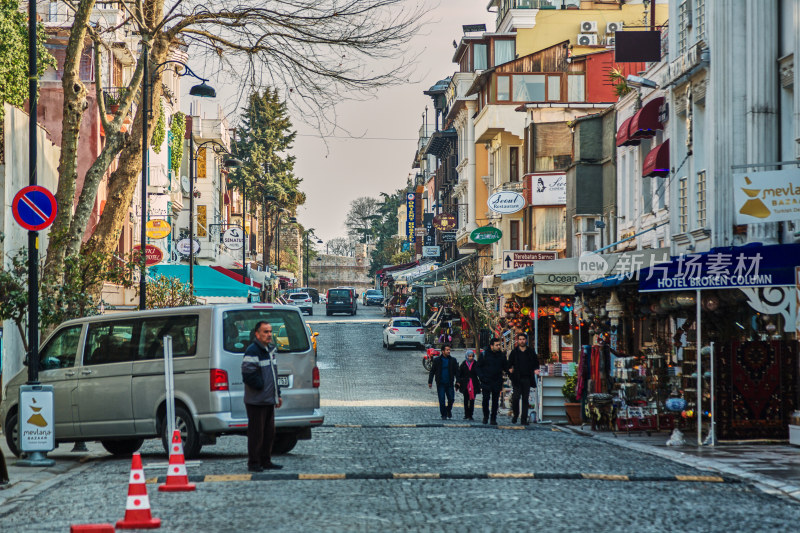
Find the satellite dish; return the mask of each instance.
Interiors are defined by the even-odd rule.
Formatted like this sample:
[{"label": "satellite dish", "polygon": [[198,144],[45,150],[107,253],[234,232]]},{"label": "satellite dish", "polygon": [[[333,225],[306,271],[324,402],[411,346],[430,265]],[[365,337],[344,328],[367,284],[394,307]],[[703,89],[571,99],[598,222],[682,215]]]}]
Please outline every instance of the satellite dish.
[{"label": "satellite dish", "polygon": [[181,177],[181,186],[184,193],[189,194],[190,192],[190,188],[191,184],[189,178],[185,175]]}]

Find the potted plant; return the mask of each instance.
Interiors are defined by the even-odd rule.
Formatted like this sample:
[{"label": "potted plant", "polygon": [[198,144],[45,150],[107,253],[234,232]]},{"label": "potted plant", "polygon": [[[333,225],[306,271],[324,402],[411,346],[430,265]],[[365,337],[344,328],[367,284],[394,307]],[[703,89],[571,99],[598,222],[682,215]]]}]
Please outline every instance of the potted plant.
[{"label": "potted plant", "polygon": [[570,425],[577,425],[581,424],[580,404],[577,400],[576,394],[577,382],[577,374],[576,374],[566,376],[565,382],[561,390],[565,400],[564,404],[567,417],[569,421]]}]

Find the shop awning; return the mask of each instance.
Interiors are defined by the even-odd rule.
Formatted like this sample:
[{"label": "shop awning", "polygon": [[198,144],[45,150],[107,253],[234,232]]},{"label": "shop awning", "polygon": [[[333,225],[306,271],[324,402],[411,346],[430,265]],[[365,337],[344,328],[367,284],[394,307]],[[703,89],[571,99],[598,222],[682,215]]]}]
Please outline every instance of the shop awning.
[{"label": "shop awning", "polygon": [[630,140],[629,133],[629,129],[632,118],[631,117],[622,122],[616,133],[616,146],[624,146],[628,145]]},{"label": "shop awning", "polygon": [[376,273],[376,276],[379,276],[384,273],[393,272],[404,270],[408,269],[419,264],[418,261],[414,261],[410,262],[396,265],[387,266],[378,270]]},{"label": "shop awning", "polygon": [[516,279],[514,280],[506,281],[501,283],[498,290],[499,294],[504,295],[514,295],[522,297],[529,297],[532,293],[532,285],[530,281],[525,279]]},{"label": "shop awning", "polygon": [[[196,265],[193,272],[195,295],[201,297],[236,297],[247,298],[252,293],[258,294],[259,290],[234,280],[208,266],[202,266]],[[189,283],[189,265],[157,265],[148,268],[148,276],[155,279],[161,275],[172,278],[176,278],[183,283]]]},{"label": "shop awning", "polygon": [[795,268],[800,257],[800,243],[776,245],[763,245],[758,242],[746,246],[713,248],[708,252],[688,254],[672,257],[670,261],[641,270],[639,277],[639,292],[680,291],[703,289],[724,289],[787,286],[795,286]]},{"label": "shop awning", "polygon": [[579,263],[579,258],[568,258],[537,262],[534,266],[534,276],[527,278],[534,283],[537,294],[562,295],[573,295],[575,292],[575,285],[581,281],[578,271]]},{"label": "shop awning", "polygon": [[659,119],[660,109],[666,99],[663,97],[658,97],[646,103],[632,118],[629,128],[629,135],[631,139],[639,139],[650,138],[655,136],[657,130],[662,130],[663,126]]},{"label": "shop awning", "polygon": [[648,153],[644,161],[642,173],[643,177],[665,177],[669,175],[670,169],[669,140],[667,140],[657,146]]},{"label": "shop awning", "polygon": [[221,266],[213,265],[212,264],[211,268],[225,275],[238,282],[243,283],[246,285],[251,285],[259,289],[261,288],[261,283],[255,281],[244,277],[238,273]]}]

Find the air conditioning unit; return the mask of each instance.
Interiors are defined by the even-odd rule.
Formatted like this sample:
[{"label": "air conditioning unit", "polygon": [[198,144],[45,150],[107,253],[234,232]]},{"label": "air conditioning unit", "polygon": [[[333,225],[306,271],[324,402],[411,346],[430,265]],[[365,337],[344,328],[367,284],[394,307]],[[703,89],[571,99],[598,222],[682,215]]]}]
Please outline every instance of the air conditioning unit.
[{"label": "air conditioning unit", "polygon": [[622,20],[617,22],[608,22],[606,26],[606,33],[613,33],[617,31],[622,31],[623,29],[623,24]]},{"label": "air conditioning unit", "polygon": [[597,33],[597,21],[581,21],[581,33]]},{"label": "air conditioning unit", "polygon": [[577,44],[583,46],[597,45],[598,43],[597,35],[588,33],[583,33],[579,34],[578,33]]},{"label": "air conditioning unit", "polygon": [[605,42],[606,46],[612,47],[615,46],[615,37],[609,36],[608,35],[605,39]]}]

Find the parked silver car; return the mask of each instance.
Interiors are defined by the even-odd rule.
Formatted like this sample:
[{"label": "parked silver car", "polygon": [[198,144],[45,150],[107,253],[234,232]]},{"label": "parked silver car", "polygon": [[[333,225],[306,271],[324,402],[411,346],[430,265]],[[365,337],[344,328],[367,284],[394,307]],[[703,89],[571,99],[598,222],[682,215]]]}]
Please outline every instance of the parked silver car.
[{"label": "parked silver car", "polygon": [[[125,455],[135,452],[146,438],[161,438],[167,451],[163,336],[173,336],[176,428],[181,431],[186,457],[197,457],[203,445],[214,444],[218,435],[246,434],[248,423],[243,399],[244,389],[241,374],[242,355],[252,339],[252,332],[257,322],[264,320],[272,324],[278,351],[278,378],[282,388],[283,406],[276,411],[276,453],[288,453],[300,439],[311,439],[311,428],[323,424],[324,417],[320,409],[319,374],[312,342],[299,310],[293,306],[260,304],[188,307],[97,316],[69,321],[59,326],[43,344],[40,353],[40,382],[54,386],[55,437],[57,442],[99,440],[110,453]],[[26,368],[8,382],[0,410],[0,417],[10,450],[18,455],[18,411],[19,387],[27,381]]]}]

